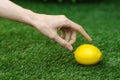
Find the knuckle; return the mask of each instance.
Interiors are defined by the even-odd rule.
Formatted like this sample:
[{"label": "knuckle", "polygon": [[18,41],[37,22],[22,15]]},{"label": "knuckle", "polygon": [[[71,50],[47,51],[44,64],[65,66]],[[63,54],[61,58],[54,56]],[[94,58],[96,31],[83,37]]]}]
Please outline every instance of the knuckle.
[{"label": "knuckle", "polygon": [[72,40],[72,44],[76,42],[76,38],[73,38]]},{"label": "knuckle", "polygon": [[59,17],[60,17],[62,25],[67,26],[71,25],[69,24],[70,22],[68,18],[64,15],[60,15]]},{"label": "knuckle", "polygon": [[75,43],[75,41],[74,42],[73,40],[71,44]]},{"label": "knuckle", "polygon": [[71,39],[73,40],[74,43],[76,40],[76,38]]},{"label": "knuckle", "polygon": [[65,41],[64,40],[63,45],[66,49],[68,47],[68,43]]},{"label": "knuckle", "polygon": [[60,15],[61,19],[65,22],[68,22],[68,18],[64,15]]},{"label": "knuckle", "polygon": [[68,26],[69,27],[70,26],[69,21],[68,19],[64,19],[63,22],[64,26]]}]

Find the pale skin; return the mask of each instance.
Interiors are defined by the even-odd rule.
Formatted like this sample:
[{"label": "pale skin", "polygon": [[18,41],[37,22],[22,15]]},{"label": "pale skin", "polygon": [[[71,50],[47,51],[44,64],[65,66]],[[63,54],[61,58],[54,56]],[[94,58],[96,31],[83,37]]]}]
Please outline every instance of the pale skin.
[{"label": "pale skin", "polygon": [[[77,32],[81,33],[88,41],[92,41],[91,37],[89,36],[83,28],[83,27],[67,18],[66,16],[62,15],[53,15],[39,14],[32,11],[24,8],[14,3],[9,0],[0,0],[0,17],[5,18],[16,21],[24,23],[34,27],[35,28],[41,33],[43,34],[51,39],[52,39],[58,43],[65,48],[70,49],[68,50],[73,50],[72,44],[75,43],[76,39],[76,36]],[[61,35],[58,35],[58,30],[61,30]]]}]

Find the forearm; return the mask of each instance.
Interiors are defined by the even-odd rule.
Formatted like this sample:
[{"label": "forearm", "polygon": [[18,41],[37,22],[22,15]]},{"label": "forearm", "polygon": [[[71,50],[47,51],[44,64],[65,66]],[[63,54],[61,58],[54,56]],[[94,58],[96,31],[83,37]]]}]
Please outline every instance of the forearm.
[{"label": "forearm", "polygon": [[8,0],[0,0],[0,17],[1,17],[13,20],[20,22],[27,23],[25,24],[33,25],[32,22],[32,18],[34,18],[34,13],[31,11],[23,8],[15,4]]}]

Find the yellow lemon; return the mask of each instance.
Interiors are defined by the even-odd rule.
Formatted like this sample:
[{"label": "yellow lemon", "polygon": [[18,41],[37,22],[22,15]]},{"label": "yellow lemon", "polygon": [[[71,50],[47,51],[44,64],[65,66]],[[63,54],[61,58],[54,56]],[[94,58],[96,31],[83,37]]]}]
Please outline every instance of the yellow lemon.
[{"label": "yellow lemon", "polygon": [[96,47],[90,44],[84,44],[80,46],[75,50],[74,55],[75,58],[78,63],[85,65],[92,65],[97,63],[101,60],[102,54],[100,50]]}]

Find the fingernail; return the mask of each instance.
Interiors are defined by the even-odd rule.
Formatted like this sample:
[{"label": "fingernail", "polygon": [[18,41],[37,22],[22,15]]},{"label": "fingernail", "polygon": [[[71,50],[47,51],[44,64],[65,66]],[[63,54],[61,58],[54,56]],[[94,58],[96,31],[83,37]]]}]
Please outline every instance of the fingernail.
[{"label": "fingernail", "polygon": [[90,38],[89,40],[91,43],[92,39],[92,38]]},{"label": "fingernail", "polygon": [[68,48],[71,52],[73,49],[73,47],[72,46],[68,46]]},{"label": "fingernail", "polygon": [[92,38],[90,36],[88,40],[91,42],[92,40]]}]

